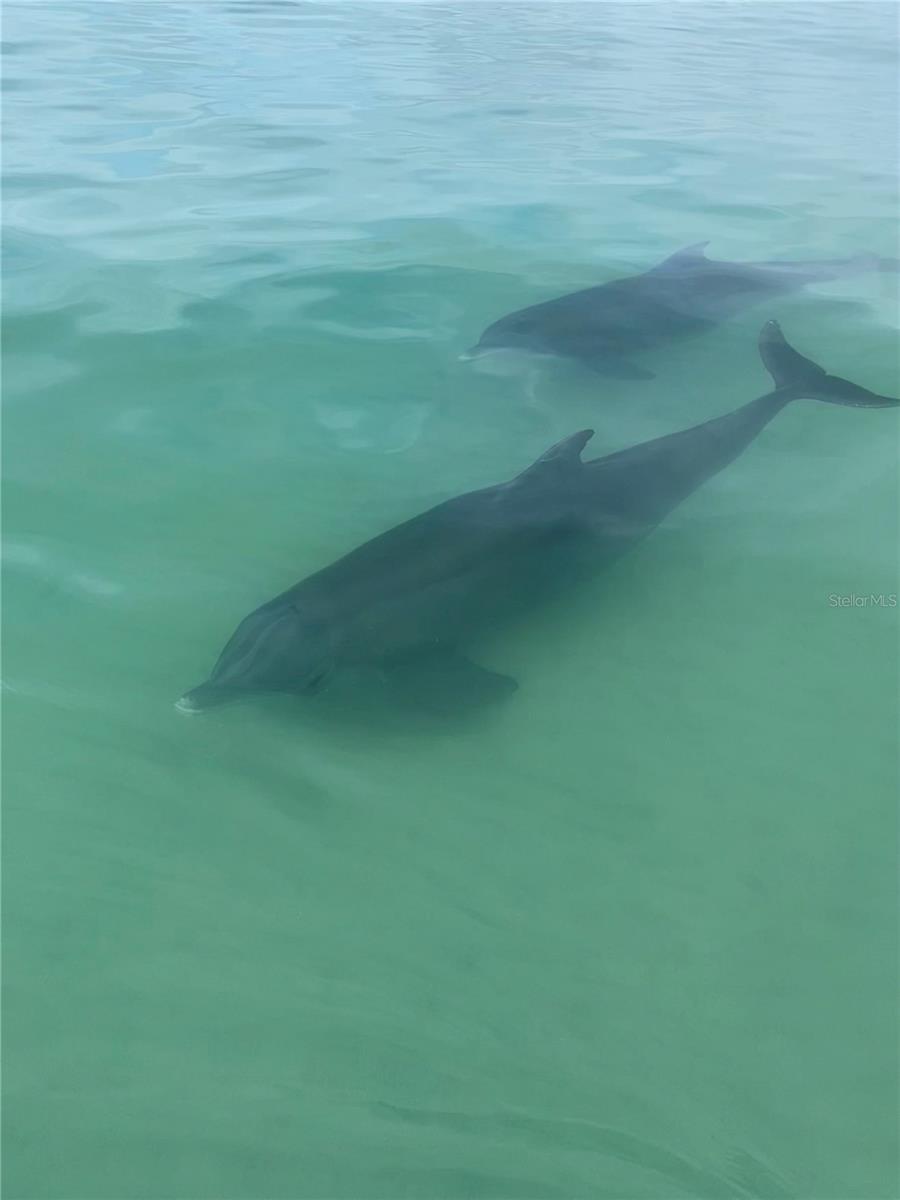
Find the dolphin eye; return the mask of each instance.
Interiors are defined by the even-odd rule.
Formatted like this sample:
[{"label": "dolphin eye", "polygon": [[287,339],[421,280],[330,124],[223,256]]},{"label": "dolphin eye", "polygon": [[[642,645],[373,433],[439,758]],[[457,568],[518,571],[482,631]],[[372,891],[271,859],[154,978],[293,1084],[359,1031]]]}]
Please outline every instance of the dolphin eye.
[{"label": "dolphin eye", "polygon": [[328,679],[329,672],[326,668],[316,673],[307,680],[304,689],[309,694],[314,694],[320,690]]}]

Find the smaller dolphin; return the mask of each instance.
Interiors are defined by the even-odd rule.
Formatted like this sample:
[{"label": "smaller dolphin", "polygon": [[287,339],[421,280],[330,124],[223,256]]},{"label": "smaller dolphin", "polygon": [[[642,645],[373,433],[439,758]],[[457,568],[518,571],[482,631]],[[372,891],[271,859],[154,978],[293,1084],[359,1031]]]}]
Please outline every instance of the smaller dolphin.
[{"label": "smaller dolphin", "polygon": [[221,654],[208,680],[183,696],[176,707],[190,713],[255,693],[282,692],[309,696],[323,687],[337,670],[375,665],[407,701],[422,709],[445,714],[503,698],[518,687],[514,679],[480,667],[465,655],[469,646],[544,598],[568,589],[584,573],[608,565],[645,538],[680,502],[741,454],[788,402],[805,397],[853,407],[885,408],[900,404],[826,372],[791,348],[773,321],[760,334],[760,352],[776,388],[723,417],[584,463],[580,455],[594,431],[583,430],[565,439],[510,481],[455,497],[379,535],[245,616]]},{"label": "smaller dolphin", "polygon": [[863,253],[847,259],[815,262],[789,262],[739,263],[712,261],[703,254],[708,241],[682,249],[643,274],[619,279],[518,310],[490,325],[466,357],[473,357],[491,349],[506,348],[573,358],[603,375],[630,380],[652,380],[654,373],[633,362],[631,356],[673,339],[702,333],[754,304],[792,292],[806,284],[832,280],[863,271],[898,269],[898,261]]}]

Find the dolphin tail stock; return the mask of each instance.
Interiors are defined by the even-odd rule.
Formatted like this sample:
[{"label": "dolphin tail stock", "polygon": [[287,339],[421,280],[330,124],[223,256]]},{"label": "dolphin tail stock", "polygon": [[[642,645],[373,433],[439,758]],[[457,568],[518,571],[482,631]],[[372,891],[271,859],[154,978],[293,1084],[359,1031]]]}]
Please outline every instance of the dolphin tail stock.
[{"label": "dolphin tail stock", "polygon": [[781,274],[786,282],[805,284],[827,282],[841,279],[863,273],[895,274],[900,272],[900,257],[887,256],[867,251],[861,251],[845,258],[826,260],[800,260],[796,261],[774,260],[753,264],[761,268]]},{"label": "dolphin tail stock", "polygon": [[[833,277],[860,272],[874,272],[897,273],[900,269],[900,258],[881,255],[867,251],[861,251],[844,260],[821,264],[823,270],[831,270]],[[810,266],[815,267],[815,263]]]},{"label": "dolphin tail stock", "polygon": [[896,273],[900,272],[900,257],[892,256],[883,256],[875,255],[875,260],[874,269],[882,272],[891,273]]},{"label": "dolphin tail stock", "polygon": [[865,271],[875,271],[887,273],[895,273],[900,272],[900,258],[892,256],[884,256],[869,252],[861,252],[849,260],[848,266],[851,270],[855,269]]},{"label": "dolphin tail stock", "polygon": [[807,398],[850,407],[875,408],[895,407],[900,405],[900,399],[877,394],[848,380],[828,374],[821,366],[802,355],[789,344],[776,321],[772,320],[763,325],[759,338],[759,351],[763,362],[773,379],[777,390],[788,394],[789,399]]}]

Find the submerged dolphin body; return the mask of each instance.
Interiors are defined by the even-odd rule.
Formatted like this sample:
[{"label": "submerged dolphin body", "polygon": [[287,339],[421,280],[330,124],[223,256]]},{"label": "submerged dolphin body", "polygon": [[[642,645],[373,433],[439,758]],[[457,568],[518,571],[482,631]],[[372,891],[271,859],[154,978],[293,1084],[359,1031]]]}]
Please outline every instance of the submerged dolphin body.
[{"label": "submerged dolphin body", "polygon": [[817,262],[732,263],[712,261],[704,255],[705,242],[681,250],[645,273],[592,287],[513,312],[489,326],[469,354],[470,358],[492,349],[505,348],[570,357],[603,374],[624,379],[652,379],[654,374],[631,361],[631,356],[675,338],[697,334],[711,328],[752,305],[790,293],[808,283],[821,282],[868,270],[898,270],[898,261],[863,253],[848,259]]},{"label": "submerged dolphin body", "polygon": [[721,417],[586,463],[580,456],[593,431],[573,433],[513,480],[454,498],[378,536],[251,613],[239,625],[206,682],[184,695],[177,707],[192,712],[256,692],[314,693],[341,667],[376,664],[416,706],[446,712],[504,696],[517,686],[514,680],[478,667],[460,649],[545,595],[564,589],[579,573],[613,561],[649,534],[680,502],[738,456],[788,402],[803,397],[849,406],[881,408],[900,403],[833,376],[789,347],[775,321],[767,323],[760,336],[760,353],[775,382],[774,390]]}]

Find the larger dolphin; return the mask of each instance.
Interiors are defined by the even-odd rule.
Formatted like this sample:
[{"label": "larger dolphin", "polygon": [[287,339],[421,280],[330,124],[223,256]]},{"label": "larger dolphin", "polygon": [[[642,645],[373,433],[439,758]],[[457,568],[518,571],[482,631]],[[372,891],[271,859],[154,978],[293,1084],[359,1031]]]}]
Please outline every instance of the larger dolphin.
[{"label": "larger dolphin", "polygon": [[465,647],[505,619],[566,585],[586,566],[591,569],[613,561],[648,535],[679,503],[739,455],[790,400],[806,397],[848,406],[882,408],[900,403],[833,376],[791,348],[773,321],[760,334],[760,352],[776,388],[721,418],[585,463],[580,456],[593,431],[573,433],[513,480],[454,498],[382,534],[255,610],[240,623],[207,680],[179,700],[181,710],[195,711],[256,692],[314,693],[341,667],[374,663],[420,706],[447,709],[496,698],[516,689],[515,681],[476,665],[465,656]]},{"label": "larger dolphin", "polygon": [[789,293],[808,283],[827,281],[868,270],[897,270],[898,261],[866,253],[838,261],[737,263],[707,259],[704,242],[681,250],[642,274],[619,279],[515,311],[489,326],[467,356],[498,348],[519,349],[574,358],[602,374],[625,379],[652,379],[653,373],[631,360],[633,355],[678,337],[701,333],[750,306]]}]

